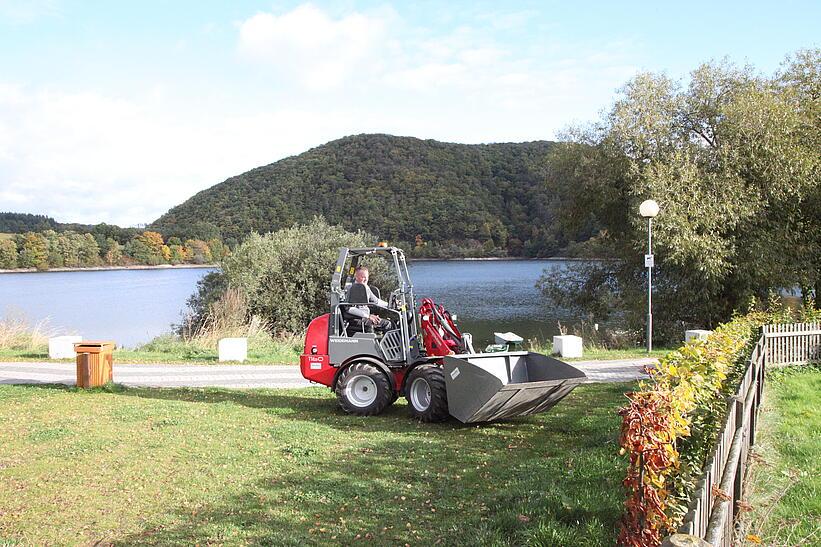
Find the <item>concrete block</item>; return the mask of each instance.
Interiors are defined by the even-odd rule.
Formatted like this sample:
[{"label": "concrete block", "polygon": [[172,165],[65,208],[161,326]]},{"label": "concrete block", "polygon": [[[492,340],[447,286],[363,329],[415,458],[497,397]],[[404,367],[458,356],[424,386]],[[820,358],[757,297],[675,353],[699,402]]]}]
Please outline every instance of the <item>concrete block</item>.
[{"label": "concrete block", "polygon": [[48,345],[50,359],[75,358],[74,344],[82,341],[84,337],[77,335],[68,335],[64,336],[61,336],[49,338]]},{"label": "concrete block", "polygon": [[224,338],[219,340],[218,345],[219,362],[234,361],[244,362],[247,358],[247,338]]},{"label": "concrete block", "polygon": [[571,358],[582,357],[582,338],[577,336],[569,335],[553,336],[553,353],[565,358]]},{"label": "concrete block", "polygon": [[692,330],[685,330],[685,343],[688,343],[693,340],[707,340],[708,336],[713,332],[709,330],[705,330],[696,329]]}]

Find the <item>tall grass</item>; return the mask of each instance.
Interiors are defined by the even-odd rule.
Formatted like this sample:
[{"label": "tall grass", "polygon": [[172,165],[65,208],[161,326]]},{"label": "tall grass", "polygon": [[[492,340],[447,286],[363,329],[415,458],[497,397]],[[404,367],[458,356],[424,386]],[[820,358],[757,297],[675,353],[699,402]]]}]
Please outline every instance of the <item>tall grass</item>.
[{"label": "tall grass", "polygon": [[32,327],[24,317],[9,315],[0,320],[0,349],[32,351],[47,351],[48,345],[48,339],[56,334],[56,330],[50,327],[47,319],[38,322]]},{"label": "tall grass", "polygon": [[220,299],[210,305],[200,321],[195,322],[192,316],[187,316],[176,334],[163,335],[139,347],[136,351],[166,353],[180,357],[210,359],[215,358],[219,340],[223,338],[236,337],[247,338],[249,355],[252,360],[265,359],[280,363],[298,362],[298,356],[301,352],[304,338],[302,334],[284,332],[273,334],[271,325],[258,316],[251,313],[246,299],[240,291],[229,287]]}]

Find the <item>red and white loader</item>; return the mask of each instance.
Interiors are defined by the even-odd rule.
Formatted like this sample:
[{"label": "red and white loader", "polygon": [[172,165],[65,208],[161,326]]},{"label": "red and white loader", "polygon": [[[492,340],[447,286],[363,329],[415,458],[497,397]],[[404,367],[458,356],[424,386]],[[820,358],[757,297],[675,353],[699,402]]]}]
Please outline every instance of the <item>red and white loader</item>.
[{"label": "red and white loader", "polygon": [[[522,351],[474,353],[470,335],[461,333],[452,317],[445,309],[426,297],[417,311],[413,289],[403,251],[395,247],[373,247],[369,248],[341,248],[330,286],[329,312],[312,320],[307,331],[304,351],[300,358],[301,373],[307,379],[330,387],[335,391],[340,405],[346,412],[364,416],[379,414],[400,396],[406,396],[413,417],[425,422],[443,421],[451,415],[463,423],[484,422],[533,414],[547,410],[556,404],[586,378],[585,374],[571,365],[538,353]],[[394,273],[396,285],[390,293],[387,308],[369,303],[364,286],[350,283],[362,258],[370,255],[385,258]],[[390,321],[390,326],[384,333],[370,332],[347,310],[368,305],[370,312]]]}]

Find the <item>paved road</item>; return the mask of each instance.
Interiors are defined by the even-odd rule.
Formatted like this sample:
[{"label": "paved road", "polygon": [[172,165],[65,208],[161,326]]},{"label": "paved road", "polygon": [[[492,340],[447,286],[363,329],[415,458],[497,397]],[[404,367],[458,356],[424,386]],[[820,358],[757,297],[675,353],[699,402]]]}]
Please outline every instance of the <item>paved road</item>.
[{"label": "paved road", "polygon": [[[303,379],[297,366],[282,365],[170,365],[121,364],[116,363],[114,367],[114,382],[128,386],[153,387],[207,387],[248,388],[297,388],[315,385]],[[71,363],[33,362],[0,362],[0,384],[22,384],[59,383],[69,385],[75,385],[75,365]],[[655,359],[628,359],[608,361],[580,361],[571,363],[585,372],[589,382],[620,382],[645,377],[644,369],[646,365],[656,363]]]}]

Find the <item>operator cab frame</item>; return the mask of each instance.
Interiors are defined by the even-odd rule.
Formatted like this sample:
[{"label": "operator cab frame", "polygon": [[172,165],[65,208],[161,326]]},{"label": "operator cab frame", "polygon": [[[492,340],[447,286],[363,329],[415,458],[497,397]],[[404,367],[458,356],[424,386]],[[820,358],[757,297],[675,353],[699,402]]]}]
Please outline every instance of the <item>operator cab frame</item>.
[{"label": "operator cab frame", "polygon": [[[329,351],[331,363],[342,364],[358,357],[373,357],[391,366],[401,367],[424,359],[420,352],[419,327],[415,311],[416,303],[404,253],[398,247],[340,248],[338,258],[330,285]],[[392,321],[395,327],[380,336],[371,332],[348,332],[344,309],[363,304],[346,302],[347,288],[363,258],[368,256],[382,256],[393,271],[397,286],[390,294],[387,308],[373,304],[367,304],[370,310]],[[372,287],[379,297],[378,288]]]}]

